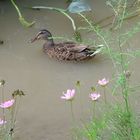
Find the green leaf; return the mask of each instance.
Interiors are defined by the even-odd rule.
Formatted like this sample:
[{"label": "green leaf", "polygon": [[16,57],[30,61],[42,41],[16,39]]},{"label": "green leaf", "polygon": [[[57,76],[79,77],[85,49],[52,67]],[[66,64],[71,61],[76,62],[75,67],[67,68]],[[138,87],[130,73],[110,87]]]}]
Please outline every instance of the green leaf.
[{"label": "green leaf", "polygon": [[19,17],[19,20],[22,25],[26,27],[30,27],[34,25],[35,23],[35,21],[31,22],[27,22],[23,17]]}]

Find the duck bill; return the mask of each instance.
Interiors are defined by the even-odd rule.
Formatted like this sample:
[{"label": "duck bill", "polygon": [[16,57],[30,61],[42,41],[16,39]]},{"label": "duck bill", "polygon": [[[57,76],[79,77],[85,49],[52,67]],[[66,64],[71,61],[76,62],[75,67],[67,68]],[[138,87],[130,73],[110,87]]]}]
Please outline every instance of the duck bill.
[{"label": "duck bill", "polygon": [[32,43],[34,42],[39,39],[38,38],[38,37],[37,36],[29,41]]}]

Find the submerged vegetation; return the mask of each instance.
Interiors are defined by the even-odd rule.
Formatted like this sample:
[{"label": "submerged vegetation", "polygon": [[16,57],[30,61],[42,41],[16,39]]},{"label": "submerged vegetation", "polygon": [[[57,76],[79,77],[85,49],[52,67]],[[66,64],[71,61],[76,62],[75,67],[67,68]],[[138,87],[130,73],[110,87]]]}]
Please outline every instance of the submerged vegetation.
[{"label": "submerged vegetation", "polygon": [[[110,59],[112,63],[114,70],[113,74],[112,79],[107,79],[105,78],[98,80],[97,85],[91,88],[92,92],[89,95],[89,100],[91,100],[93,106],[92,111],[89,122],[81,122],[81,126],[77,129],[73,139],[80,140],[140,140],[140,124],[139,111],[137,114],[134,110],[132,104],[129,99],[133,95],[134,97],[138,86],[133,87],[130,81],[132,74],[130,67],[131,63],[140,55],[140,50],[135,50],[132,46],[128,45],[129,43],[129,39],[133,37],[136,33],[140,32],[140,21],[133,23],[130,28],[126,28],[126,21],[138,16],[140,12],[140,0],[134,0],[130,2],[127,0],[107,0],[106,3],[107,6],[113,10],[112,15],[98,22],[94,22],[87,16],[82,11],[76,12],[81,20],[87,25],[83,27],[77,27],[74,20],[70,14],[67,9],[61,9],[54,7],[37,6],[33,6],[32,9],[46,9],[56,11],[64,15],[71,21],[73,29],[76,34],[76,40],[81,42],[80,30],[84,30],[91,33],[96,34],[97,38],[95,42],[91,40],[90,39],[90,44],[94,44],[96,42],[105,46],[102,53],[107,55]],[[15,125],[16,113],[16,98],[24,94],[23,92],[18,90],[13,93],[11,99],[6,102],[4,98],[3,89],[2,91],[2,101],[0,107],[2,110],[2,116],[3,116],[0,120],[0,136],[5,140],[10,140],[12,136]],[[73,89],[72,90],[68,89],[66,93],[63,93],[62,99],[70,102],[72,116],[74,123],[75,128],[75,118],[73,110],[73,105],[74,99],[77,93],[77,90]],[[10,0],[15,7],[18,12],[20,22],[24,25],[30,26],[35,23],[27,23],[22,16],[18,8],[15,4],[13,0]],[[101,103],[99,101],[102,97],[104,100],[102,107],[102,112],[98,113],[99,118],[97,115],[97,111],[96,107]],[[80,92],[80,81],[78,81],[76,85],[77,88]],[[108,97],[110,96],[114,99],[113,104],[109,101]],[[4,82],[1,82],[1,88],[4,89]],[[102,88],[102,92],[98,92],[99,88]],[[105,20],[107,23],[106,25],[102,25]],[[6,114],[10,114],[7,118]],[[88,7],[88,11],[91,9],[87,6]],[[65,1],[69,3],[69,0]],[[108,26],[108,28],[103,28]]]}]

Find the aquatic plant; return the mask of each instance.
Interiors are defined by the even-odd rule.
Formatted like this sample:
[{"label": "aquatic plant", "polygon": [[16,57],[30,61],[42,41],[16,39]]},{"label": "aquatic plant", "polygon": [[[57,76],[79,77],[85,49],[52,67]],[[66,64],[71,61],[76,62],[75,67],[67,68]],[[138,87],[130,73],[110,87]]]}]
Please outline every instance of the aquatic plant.
[{"label": "aquatic plant", "polygon": [[74,31],[74,36],[76,40],[76,41],[81,42],[82,40],[80,32],[77,30],[77,27],[74,20],[70,14],[71,13],[79,13],[87,11],[91,11],[91,9],[87,2],[83,0],[75,0],[69,1],[69,0],[66,2],[71,2],[69,6],[67,7],[69,8],[64,9],[55,7],[39,6],[34,6],[30,8],[32,9],[36,9],[36,10],[40,9],[44,9],[58,12],[65,16],[67,18],[71,21],[71,24]]},{"label": "aquatic plant", "polygon": [[55,11],[60,13],[67,17],[71,22],[73,30],[74,30],[74,34],[75,38],[78,42],[81,42],[82,39],[81,38],[80,32],[78,31],[74,20],[69,14],[67,11],[67,9],[58,8],[54,7],[53,7],[39,6],[34,6],[30,8],[33,9],[37,9],[35,10],[41,9],[45,9]]},{"label": "aquatic plant", "polygon": [[[139,11],[139,7],[134,8],[139,2],[137,0],[130,3],[129,1],[125,0],[108,0],[107,5],[113,10],[114,14],[112,17],[112,21],[110,25],[110,30],[103,29],[103,26],[98,26],[100,25],[95,23],[83,14],[79,12],[79,15],[84,21],[88,25],[85,27],[80,27],[79,29],[85,30],[97,35],[99,42],[104,45],[103,53],[107,55],[110,59],[114,68],[113,75],[112,79],[110,81],[111,87],[107,86],[110,80],[104,79],[98,80],[98,84],[103,88],[103,92],[106,105],[102,107],[102,112],[100,113],[98,118],[95,117],[86,124],[82,122],[83,126],[83,130],[80,131],[81,136],[77,139],[81,140],[83,139],[90,140],[102,140],[106,139],[111,140],[140,140],[140,122],[139,117],[132,108],[129,99],[131,96],[131,94],[137,90],[134,86],[132,91],[132,86],[130,82],[130,78],[132,74],[129,68],[130,64],[134,61],[137,56],[140,56],[140,50],[138,49],[136,50],[127,45],[129,41],[129,39],[133,37],[136,33],[140,32],[140,22],[133,24],[129,29],[125,29],[125,23],[126,19],[132,18],[133,15],[135,15],[137,10]],[[107,100],[106,93],[106,88],[110,88],[108,94],[114,98],[113,104]],[[93,86],[93,91],[96,92],[98,87],[99,86]],[[117,96],[121,97],[118,101]],[[130,10],[133,6],[134,10]],[[94,109],[94,115],[96,113]],[[102,95],[102,91],[100,94]]]},{"label": "aquatic plant", "polygon": [[75,123],[75,118],[73,110],[73,100],[75,96],[75,92],[76,94],[75,89],[67,89],[67,91],[65,94],[63,91],[63,96],[61,96],[61,99],[65,100],[70,102],[70,107],[72,118],[72,123]]},{"label": "aquatic plant", "polygon": [[102,95],[98,94],[100,93],[94,92],[89,95],[89,96],[93,103],[93,108],[92,112],[93,110],[92,118],[95,118],[96,116],[96,103],[100,97]]},{"label": "aquatic plant", "polygon": [[11,140],[13,139],[13,135],[15,131],[15,125],[18,111],[20,102],[21,102],[19,97],[26,95],[21,90],[17,90],[12,93],[12,95],[9,100],[5,101],[5,94],[4,90],[5,82],[6,81],[2,80],[0,82],[2,98],[0,102],[0,108],[2,111],[2,113],[0,117],[0,139],[3,140]]},{"label": "aquatic plant", "polygon": [[106,91],[106,87],[109,82],[110,81],[105,78],[104,78],[100,80],[98,80],[98,84],[102,87],[103,87],[104,98],[105,104],[107,104]]},{"label": "aquatic plant", "polygon": [[11,2],[15,8],[18,14],[20,23],[24,26],[26,27],[30,27],[34,25],[32,24],[35,24],[35,21],[31,22],[27,22],[22,15],[19,9],[14,0],[11,0]]}]

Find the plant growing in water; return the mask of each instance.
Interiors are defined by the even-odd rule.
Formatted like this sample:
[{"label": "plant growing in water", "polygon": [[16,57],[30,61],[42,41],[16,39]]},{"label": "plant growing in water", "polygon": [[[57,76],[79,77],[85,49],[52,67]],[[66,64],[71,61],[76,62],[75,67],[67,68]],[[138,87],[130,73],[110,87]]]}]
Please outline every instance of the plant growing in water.
[{"label": "plant growing in water", "polygon": [[12,5],[14,6],[18,14],[20,23],[24,26],[27,27],[31,27],[34,23],[35,25],[35,21],[34,21],[30,23],[25,20],[20,11],[14,0],[11,0]]},{"label": "plant growing in water", "polygon": [[[90,121],[89,124],[83,125],[83,130],[81,133],[82,135],[77,139],[81,140],[83,139],[94,140],[107,140],[105,139],[112,140],[140,140],[140,125],[139,127],[140,121],[136,113],[132,110],[132,106],[130,105],[129,98],[131,95],[133,88],[130,83],[131,71],[130,73],[129,67],[132,61],[136,56],[140,54],[140,50],[135,50],[131,48],[128,49],[127,43],[128,43],[130,38],[134,36],[136,33],[140,31],[140,22],[136,23],[129,30],[125,28],[125,21],[128,17],[132,17],[132,16],[137,10],[134,9],[133,12],[129,9],[135,3],[130,3],[126,0],[120,0],[118,1],[114,0],[110,0],[106,3],[114,10],[113,20],[110,30],[108,30],[101,28],[95,23],[94,23],[83,14],[79,13],[79,16],[87,23],[87,27],[81,27],[78,29],[84,29],[92,32],[98,36],[98,40],[104,44],[104,53],[107,54],[112,62],[114,69],[113,77],[110,83],[111,83],[113,88],[109,94],[116,98],[116,95],[122,97],[122,101],[115,99],[113,105],[107,101],[105,96],[105,101],[108,106],[104,106],[104,111],[102,111],[100,115],[101,117]],[[105,79],[102,79],[97,82],[104,88],[106,86],[109,81]],[[139,1],[135,1],[136,4]],[[104,89],[104,95],[106,94]],[[120,106],[120,101],[122,103]],[[115,47],[112,46],[115,44]],[[134,91],[137,89],[133,90]]]},{"label": "plant growing in water", "polygon": [[75,94],[75,89],[70,90],[72,89],[68,89],[66,93],[63,92],[63,96],[61,96],[61,99],[65,100],[70,102],[71,112],[73,121],[74,123],[75,119],[73,111],[73,101]]},{"label": "plant growing in water", "polygon": [[85,1],[81,0],[67,0],[67,2],[71,2],[68,8],[64,9],[55,7],[39,6],[34,6],[30,8],[32,9],[36,9],[36,10],[40,9],[44,9],[48,10],[55,11],[62,14],[63,15],[71,21],[72,27],[74,32],[74,36],[76,41],[81,42],[82,40],[80,32],[78,30],[74,20],[70,14],[71,13],[78,13],[87,11],[91,11],[91,8],[90,7]]},{"label": "plant growing in water", "polygon": [[13,139],[13,135],[15,130],[15,126],[17,114],[18,113],[19,105],[21,101],[21,97],[25,95],[22,90],[17,90],[13,92],[11,97],[10,98],[10,99],[5,101],[5,95],[4,90],[5,82],[6,81],[2,80],[0,82],[1,94],[1,98],[2,96],[0,103],[0,107],[2,114],[1,112],[0,121],[0,139],[3,140],[11,140]]}]

